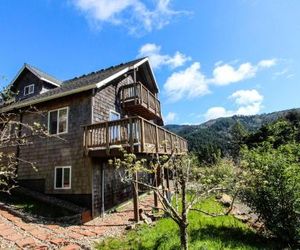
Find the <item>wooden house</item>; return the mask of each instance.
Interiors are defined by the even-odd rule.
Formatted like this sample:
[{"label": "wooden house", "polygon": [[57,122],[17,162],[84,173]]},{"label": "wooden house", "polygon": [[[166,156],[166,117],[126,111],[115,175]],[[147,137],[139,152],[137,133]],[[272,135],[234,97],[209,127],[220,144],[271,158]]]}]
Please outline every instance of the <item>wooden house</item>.
[{"label": "wooden house", "polygon": [[[24,123],[29,123],[37,122],[46,126],[50,134],[58,136],[64,140],[57,138],[34,138],[34,143],[16,148],[19,157],[27,161],[36,163],[37,172],[27,162],[20,162],[18,166],[18,180],[21,185],[43,193],[74,202],[91,210],[95,217],[101,212],[129,198],[132,193],[131,187],[121,182],[119,177],[114,168],[107,164],[108,160],[118,154],[120,147],[127,149],[142,157],[154,154],[169,154],[175,150],[179,154],[187,152],[187,142],[182,138],[164,129],[160,102],[158,98],[158,87],[148,58],[142,58],[68,80],[60,81],[36,68],[26,64],[21,69],[13,80],[10,86],[18,92],[15,102],[0,107],[0,112],[11,112],[33,106],[37,108],[41,114],[30,113],[17,117]],[[21,129],[20,133],[26,133]]]}]

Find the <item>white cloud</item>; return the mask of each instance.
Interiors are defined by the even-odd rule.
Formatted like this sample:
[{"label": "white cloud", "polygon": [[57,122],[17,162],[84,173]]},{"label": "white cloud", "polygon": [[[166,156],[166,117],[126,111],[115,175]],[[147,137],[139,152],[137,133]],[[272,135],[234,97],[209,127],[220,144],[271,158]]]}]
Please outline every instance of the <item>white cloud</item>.
[{"label": "white cloud", "polygon": [[263,97],[257,90],[253,89],[251,90],[240,90],[233,93],[229,98],[235,100],[235,103],[238,105],[246,105],[258,102],[258,103],[262,102],[263,98]]},{"label": "white cloud", "polygon": [[177,114],[173,112],[169,112],[164,118],[164,120],[166,124],[170,124],[170,123],[174,122],[175,118],[176,120]]},{"label": "white cloud", "polygon": [[[227,64],[224,64],[220,61],[216,63],[213,72],[213,77],[209,78],[203,73],[201,71],[199,62],[195,62],[189,67],[182,71],[174,72],[167,80],[164,85],[164,88],[168,97],[170,101],[177,101],[185,97],[189,98],[206,95],[206,94],[210,93],[209,87],[212,85],[224,86],[233,83],[242,81],[256,76],[257,72],[266,68],[269,68],[276,64],[276,59],[271,59],[269,60],[262,60],[255,65],[248,62],[241,64],[235,68],[231,65]],[[159,57],[154,57],[153,60],[155,65],[160,65],[163,60]],[[253,92],[249,93],[245,93],[255,97]],[[158,53],[160,48],[158,46]]]},{"label": "white cloud", "polygon": [[245,64],[241,64],[236,70],[233,66],[226,64],[218,66],[213,70],[213,79],[209,80],[214,84],[219,85],[226,85],[232,83],[241,81],[250,78],[254,77],[256,72],[255,71],[254,67],[249,63],[243,63]]},{"label": "white cloud", "polygon": [[255,65],[252,64],[248,62],[240,65],[236,68],[229,64],[217,64],[214,70],[213,71],[213,78],[208,81],[211,83],[217,85],[226,85],[237,82],[241,81],[255,77],[258,71],[263,69],[265,68],[269,68],[275,65],[276,65],[276,59],[271,59],[267,60],[262,60]]},{"label": "white cloud", "polygon": [[235,113],[232,111],[227,110],[223,107],[213,107],[209,109],[208,109],[204,116],[205,116],[205,120],[207,121],[209,120],[218,118],[223,117],[227,117],[232,115]]},{"label": "white cloud", "polygon": [[139,52],[138,57],[143,57],[148,56],[151,62],[152,67],[154,68],[158,68],[164,65],[166,65],[174,69],[174,68],[179,67],[183,65],[188,61],[192,59],[190,58],[178,51],[172,56],[168,55],[161,54],[161,46],[151,43],[147,43],[140,48]]},{"label": "white cloud", "polygon": [[258,63],[258,67],[265,68],[269,68],[276,65],[277,61],[277,59],[270,59],[268,60],[262,60]]},{"label": "white cloud", "polygon": [[257,90],[253,89],[254,90],[239,90],[235,92],[231,95],[230,94],[229,99],[233,100],[237,106],[237,110],[228,110],[223,107],[213,107],[207,110],[207,111],[204,116],[206,120],[215,119],[221,117],[226,117],[234,115],[253,115],[257,114],[261,111],[262,107],[263,98],[264,98]]},{"label": "white cloud", "polygon": [[185,14],[188,12],[171,10],[170,4],[171,0],[163,0],[147,1],[147,5],[143,0],[71,0],[75,7],[85,14],[87,18],[99,24],[106,23],[110,23],[114,25],[125,25],[133,34],[142,31],[151,31],[154,29],[160,29],[169,23],[171,19],[180,14]]},{"label": "white cloud", "polygon": [[164,85],[164,89],[170,101],[175,101],[179,100],[184,97],[191,98],[198,96],[205,95],[209,93],[208,86],[205,77],[201,72],[200,67],[201,67],[199,62],[195,62],[189,67],[182,71],[175,72],[169,77]]}]

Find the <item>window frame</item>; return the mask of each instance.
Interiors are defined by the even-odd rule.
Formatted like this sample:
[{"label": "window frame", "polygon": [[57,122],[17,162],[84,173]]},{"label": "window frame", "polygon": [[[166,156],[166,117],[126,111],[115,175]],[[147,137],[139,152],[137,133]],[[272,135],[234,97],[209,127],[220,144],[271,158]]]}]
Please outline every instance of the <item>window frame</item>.
[{"label": "window frame", "polygon": [[[28,84],[30,85],[26,85],[24,88],[24,90],[23,95],[26,96],[27,96],[34,93],[34,86],[35,88],[34,84]],[[28,93],[26,95],[26,89],[28,89]],[[32,87],[32,92],[30,92],[30,88]]]},{"label": "window frame", "polygon": [[[48,112],[48,133],[51,135],[57,135],[66,134],[68,133],[69,117],[69,106],[67,106],[62,108],[50,110]],[[66,129],[67,130],[63,132],[59,132],[59,112],[60,110],[64,110],[65,108],[67,111]],[[56,133],[50,134],[50,113],[53,112],[54,112],[57,111],[57,122]]]},{"label": "window frame", "polygon": [[[54,189],[57,190],[66,190],[71,189],[72,185],[72,166],[56,166],[54,169]],[[64,169],[70,169],[69,179],[69,183],[70,183],[69,187],[63,187],[64,175]],[[57,169],[58,169],[61,168],[62,170],[62,187],[56,187],[57,173]]]}]

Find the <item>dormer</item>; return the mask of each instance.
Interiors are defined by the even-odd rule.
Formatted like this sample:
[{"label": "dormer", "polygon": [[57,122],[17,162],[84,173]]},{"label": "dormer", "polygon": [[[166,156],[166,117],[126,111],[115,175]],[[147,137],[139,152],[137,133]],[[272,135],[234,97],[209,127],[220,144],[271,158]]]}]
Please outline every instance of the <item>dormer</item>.
[{"label": "dormer", "polygon": [[13,80],[10,85],[12,90],[16,93],[16,101],[26,99],[46,92],[51,89],[56,88],[61,86],[61,81],[58,80],[51,76],[32,66],[25,63]]}]

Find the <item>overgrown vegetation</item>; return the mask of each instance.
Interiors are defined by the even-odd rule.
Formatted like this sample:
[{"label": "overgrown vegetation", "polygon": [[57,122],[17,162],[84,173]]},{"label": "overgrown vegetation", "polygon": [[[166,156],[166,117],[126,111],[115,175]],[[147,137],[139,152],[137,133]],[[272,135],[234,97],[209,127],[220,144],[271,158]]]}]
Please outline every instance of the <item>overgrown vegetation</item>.
[{"label": "overgrown vegetation", "polygon": [[259,131],[248,136],[245,139],[246,146],[241,151],[243,161],[241,165],[244,171],[243,196],[244,200],[259,214],[268,230],[274,235],[283,241],[289,244],[298,245],[300,240],[300,117],[299,113],[294,112],[288,114],[285,119],[280,119],[276,122],[262,127]]},{"label": "overgrown vegetation", "polygon": [[[189,249],[197,250],[201,249],[205,250],[216,249],[275,249],[280,248],[277,242],[267,240],[256,233],[243,223],[231,216],[212,217],[191,211],[188,217],[189,221],[189,226],[188,231],[190,236],[189,239]],[[120,237],[109,238],[96,245],[96,249],[107,250],[115,249],[132,250],[146,250],[159,249],[163,250],[172,249],[180,249],[180,243],[179,230],[175,222],[169,218],[165,218],[158,221],[154,226],[142,225],[135,230],[130,231],[124,235]],[[209,199],[196,205],[197,208],[213,213],[220,213],[224,212],[224,208],[213,199]]]},{"label": "overgrown vegetation", "polygon": [[245,132],[254,133],[261,128],[261,127],[274,122],[279,119],[285,117],[291,112],[300,112],[299,108],[294,110],[286,110],[267,114],[248,116],[235,116],[223,118],[219,118],[215,120],[211,120],[199,125],[167,125],[166,128],[173,132],[174,132],[188,140],[189,150],[197,155],[200,162],[209,165],[216,163],[216,161],[223,157],[231,157],[235,158],[237,155],[235,150],[239,147],[235,133],[238,125]]}]

